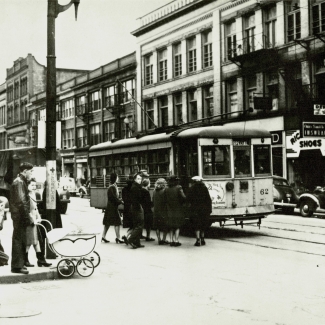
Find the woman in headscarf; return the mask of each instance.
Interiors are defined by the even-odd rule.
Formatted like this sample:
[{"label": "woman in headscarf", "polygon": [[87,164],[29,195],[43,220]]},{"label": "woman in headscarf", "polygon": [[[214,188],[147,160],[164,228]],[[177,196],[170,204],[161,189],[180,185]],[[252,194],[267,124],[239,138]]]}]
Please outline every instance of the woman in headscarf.
[{"label": "woman in headscarf", "polygon": [[206,244],[204,239],[205,231],[209,225],[209,217],[212,211],[212,201],[208,190],[204,183],[203,184],[202,179],[199,175],[192,178],[193,184],[189,189],[187,196],[187,200],[189,208],[190,220],[194,228],[196,237],[196,242],[193,246],[200,246]]},{"label": "woman in headscarf", "polygon": [[184,223],[185,219],[184,210],[184,204],[186,200],[186,197],[181,186],[178,183],[179,178],[175,175],[171,175],[168,181],[168,187],[165,191],[166,195],[167,211],[167,225],[170,231],[170,246],[181,246],[181,243],[179,243],[179,234],[180,228]]},{"label": "woman in headscarf", "polygon": [[102,241],[106,243],[110,242],[106,238],[106,234],[110,226],[114,226],[115,230],[116,238],[115,240],[117,244],[124,243],[124,241],[120,240],[120,234],[121,218],[118,210],[118,206],[124,202],[119,198],[117,185],[118,177],[117,173],[111,173],[110,178],[110,185],[107,191],[107,204],[104,215],[103,222],[104,227],[102,235]]},{"label": "woman in headscarf", "polygon": [[[155,184],[155,188],[153,192],[154,219],[154,227],[156,230],[158,240],[158,244],[161,245],[170,244],[166,239],[168,231],[167,224],[167,214],[166,199],[165,190],[167,183],[164,178],[159,178]],[[161,239],[161,233],[164,234]]]}]

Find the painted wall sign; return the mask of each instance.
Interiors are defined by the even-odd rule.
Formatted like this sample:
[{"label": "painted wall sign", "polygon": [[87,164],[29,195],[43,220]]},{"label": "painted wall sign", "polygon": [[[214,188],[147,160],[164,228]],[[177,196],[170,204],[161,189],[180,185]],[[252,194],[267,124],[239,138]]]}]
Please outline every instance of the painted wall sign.
[{"label": "painted wall sign", "polygon": [[226,196],[225,182],[212,182],[206,181],[208,182],[204,182],[207,187],[209,191],[210,196],[212,201],[212,208],[214,208],[225,207],[226,201]]}]

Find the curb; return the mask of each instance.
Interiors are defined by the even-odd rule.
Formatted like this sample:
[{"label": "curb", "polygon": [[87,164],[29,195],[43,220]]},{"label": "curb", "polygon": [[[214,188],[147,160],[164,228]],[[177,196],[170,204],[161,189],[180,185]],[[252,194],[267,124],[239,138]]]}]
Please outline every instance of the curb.
[{"label": "curb", "polygon": [[59,279],[59,276],[55,266],[55,268],[54,268],[44,272],[40,271],[41,272],[35,272],[27,274],[18,274],[12,273],[4,275],[0,275],[0,283],[3,284],[27,283],[30,282],[48,280],[54,280]]}]

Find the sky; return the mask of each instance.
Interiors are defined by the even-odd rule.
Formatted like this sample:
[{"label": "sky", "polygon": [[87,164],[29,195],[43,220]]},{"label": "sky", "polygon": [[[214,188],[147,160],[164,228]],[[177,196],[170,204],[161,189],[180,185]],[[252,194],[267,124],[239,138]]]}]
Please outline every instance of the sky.
[{"label": "sky", "polygon": [[[56,31],[55,35],[56,41],[56,68],[64,68],[94,70],[99,67],[135,51],[136,38],[130,33],[137,29],[137,19],[156,9],[173,1],[171,0],[80,0],[77,22],[75,19],[74,5],[66,11],[59,14],[55,21]],[[0,85],[6,81],[6,69],[13,67],[13,62],[20,57],[25,58],[30,52],[39,63],[46,66],[47,46],[47,0],[0,0]],[[67,5],[70,0],[59,0],[60,5]]]}]

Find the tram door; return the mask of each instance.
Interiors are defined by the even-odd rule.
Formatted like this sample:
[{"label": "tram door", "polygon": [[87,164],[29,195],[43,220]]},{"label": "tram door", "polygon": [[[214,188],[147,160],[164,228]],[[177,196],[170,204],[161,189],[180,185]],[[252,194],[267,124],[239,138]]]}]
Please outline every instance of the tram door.
[{"label": "tram door", "polygon": [[192,177],[198,175],[198,148],[197,139],[181,139],[176,146],[175,168],[180,178],[180,182],[186,193],[187,188],[188,190],[190,180]]}]

